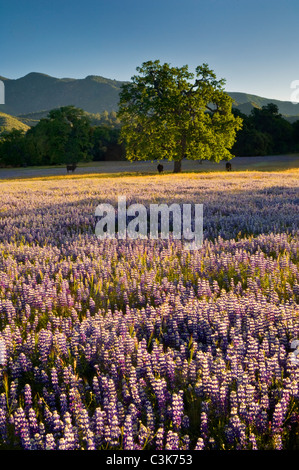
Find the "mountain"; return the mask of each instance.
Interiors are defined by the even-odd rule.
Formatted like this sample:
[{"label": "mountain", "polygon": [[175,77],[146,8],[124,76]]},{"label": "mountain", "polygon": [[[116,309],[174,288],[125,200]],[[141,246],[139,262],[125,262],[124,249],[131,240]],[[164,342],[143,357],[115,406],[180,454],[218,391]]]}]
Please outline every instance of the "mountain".
[{"label": "mountain", "polygon": [[0,111],[16,116],[34,113],[46,112],[52,109],[70,105],[81,108],[90,113],[100,113],[104,111],[113,111],[117,109],[120,89],[123,82],[108,79],[98,76],[88,76],[84,79],[63,78],[61,79],[44,74],[32,72],[22,78],[16,79],[11,79],[1,78],[5,85],[5,104],[0,105]]},{"label": "mountain", "polygon": [[[42,117],[46,116],[51,109],[58,108],[62,106],[72,105],[92,114],[98,114],[107,111],[117,111],[118,107],[119,94],[123,81],[118,81],[94,75],[90,75],[83,79],[67,78],[57,78],[41,73],[32,72],[23,77],[16,79],[11,79],[0,76],[5,85],[5,104],[0,106],[0,111],[17,117],[26,124],[33,125]],[[272,102],[277,105],[280,113],[289,120],[299,119],[299,104],[294,105],[290,102],[277,100],[239,92],[227,92],[235,100],[234,107],[238,109],[245,114],[249,114],[254,107],[260,108]]]},{"label": "mountain", "polygon": [[234,106],[238,109],[245,114],[249,114],[254,107],[261,108],[266,105],[270,103],[277,104],[280,114],[286,117],[299,117],[299,104],[294,104],[288,101],[282,101],[274,99],[266,98],[255,95],[245,93],[237,92],[227,92],[235,101]]}]

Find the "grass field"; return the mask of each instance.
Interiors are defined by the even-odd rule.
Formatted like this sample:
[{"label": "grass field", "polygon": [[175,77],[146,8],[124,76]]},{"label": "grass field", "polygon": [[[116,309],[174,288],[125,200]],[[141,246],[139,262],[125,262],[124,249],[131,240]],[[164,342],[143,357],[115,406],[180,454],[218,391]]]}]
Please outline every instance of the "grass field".
[{"label": "grass field", "polygon": [[[289,157],[282,170],[274,157],[267,161],[267,171],[262,171],[262,160],[253,160],[254,171],[247,169],[245,160],[235,162],[231,173],[197,164],[201,171],[157,175],[153,167],[139,166],[134,175],[122,174],[123,166],[118,167],[116,175],[97,167],[83,166],[73,175],[66,176],[64,168],[0,170],[0,399],[0,449],[61,450],[113,449],[170,450],[299,450],[299,365],[291,346],[299,337],[299,178],[298,157]],[[182,240],[167,239],[151,240],[98,240],[95,235],[95,209],[99,203],[106,202],[116,206],[118,195],[126,196],[128,204],[179,203],[203,204],[203,247],[197,250],[185,250]]]},{"label": "grass field", "polygon": [[[100,175],[112,174],[121,175],[125,174],[130,175],[148,175],[157,173],[157,162],[96,162],[80,163],[74,174],[67,174],[65,165],[58,166],[18,168],[0,168],[0,179],[9,179],[32,178],[49,177],[87,175],[87,174]],[[270,171],[287,170],[299,168],[299,154],[293,155],[285,155],[262,157],[237,157],[231,160],[233,171]],[[215,163],[207,161],[200,162],[198,161],[186,161],[183,162],[182,168],[183,172],[199,172],[201,173],[225,171],[225,162]],[[164,172],[169,173],[173,172],[173,162],[163,162],[164,168]]]}]

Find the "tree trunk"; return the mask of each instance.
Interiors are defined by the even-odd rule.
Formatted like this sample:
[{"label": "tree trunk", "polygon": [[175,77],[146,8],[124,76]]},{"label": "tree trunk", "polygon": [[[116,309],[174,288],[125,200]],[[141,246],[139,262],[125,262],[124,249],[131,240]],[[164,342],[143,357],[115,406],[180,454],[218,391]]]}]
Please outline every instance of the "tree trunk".
[{"label": "tree trunk", "polygon": [[173,172],[176,173],[180,173],[181,171],[181,162],[183,161],[179,160],[175,160],[174,163],[174,168]]}]

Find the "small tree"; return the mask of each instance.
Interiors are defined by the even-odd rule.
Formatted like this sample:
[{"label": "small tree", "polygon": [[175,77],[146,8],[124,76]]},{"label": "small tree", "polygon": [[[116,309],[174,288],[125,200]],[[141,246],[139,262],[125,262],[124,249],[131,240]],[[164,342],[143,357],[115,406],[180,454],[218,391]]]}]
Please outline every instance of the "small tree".
[{"label": "small tree", "polygon": [[237,130],[241,129],[242,119],[232,114],[232,98],[223,91],[224,80],[217,80],[213,71],[205,64],[196,68],[196,79],[188,70],[188,66],[179,67],[171,67],[166,63],[161,65],[159,60],[144,63],[136,69],[140,75],[132,77],[131,82],[124,84],[120,93],[119,110],[118,115],[122,122],[121,135],[121,142],[125,143],[127,160],[144,160],[167,159],[174,162],[174,172],[180,172],[182,159],[206,159],[215,161],[228,160],[234,156],[229,151],[234,144]]}]

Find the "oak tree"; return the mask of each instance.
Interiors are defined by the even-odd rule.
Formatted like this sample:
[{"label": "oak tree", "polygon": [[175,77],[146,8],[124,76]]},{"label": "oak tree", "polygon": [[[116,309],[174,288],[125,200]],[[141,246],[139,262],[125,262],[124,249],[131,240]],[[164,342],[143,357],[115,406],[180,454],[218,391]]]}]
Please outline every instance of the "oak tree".
[{"label": "oak tree", "polygon": [[178,67],[172,67],[167,63],[162,64],[158,60],[145,62],[136,69],[139,74],[132,77],[131,81],[123,85],[120,94],[118,117],[122,120],[121,142],[125,144],[126,150],[126,156],[128,160],[146,160],[167,159],[174,162],[174,172],[180,172],[182,159],[205,159],[217,162],[230,159],[234,156],[229,152],[235,141],[237,132],[242,126],[242,119],[232,113],[232,99],[224,90],[225,79],[217,80],[215,73],[206,64],[196,67],[196,75],[188,71],[188,66]]}]

